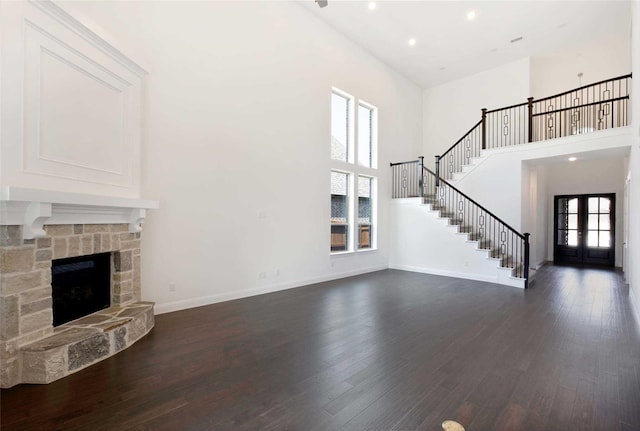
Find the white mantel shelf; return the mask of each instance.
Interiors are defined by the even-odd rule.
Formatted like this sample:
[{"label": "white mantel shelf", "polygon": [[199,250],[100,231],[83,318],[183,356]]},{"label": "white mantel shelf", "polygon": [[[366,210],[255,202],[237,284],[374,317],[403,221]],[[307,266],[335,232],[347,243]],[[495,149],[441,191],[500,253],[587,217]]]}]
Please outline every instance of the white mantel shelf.
[{"label": "white mantel shelf", "polygon": [[130,232],[139,232],[148,209],[158,209],[159,201],[64,192],[6,186],[1,186],[0,191],[0,225],[22,225],[24,229],[23,234],[24,239],[43,237],[47,235],[43,228],[43,224],[103,224],[128,223]]}]

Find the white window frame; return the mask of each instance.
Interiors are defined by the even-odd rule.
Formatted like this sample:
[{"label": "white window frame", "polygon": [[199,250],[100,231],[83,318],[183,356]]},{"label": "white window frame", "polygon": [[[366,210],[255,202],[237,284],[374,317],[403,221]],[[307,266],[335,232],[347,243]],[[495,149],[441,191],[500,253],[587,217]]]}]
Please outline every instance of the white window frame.
[{"label": "white window frame", "polygon": [[[378,146],[378,108],[374,105],[358,98],[336,87],[331,87],[331,95],[335,94],[348,100],[348,137],[346,162],[332,158],[331,148],[329,144],[329,157],[331,164],[330,172],[335,172],[348,174],[348,239],[347,251],[331,251],[331,243],[329,249],[331,255],[349,254],[376,251],[378,244]],[[370,238],[371,248],[358,249],[359,241],[355,236],[359,234],[358,223],[358,204],[359,200],[357,182],[359,177],[371,178],[371,226],[372,234]],[[371,168],[358,162],[358,118],[360,105],[371,111]],[[329,107],[331,120],[332,118],[332,104],[330,99]],[[330,126],[330,137],[332,131]],[[331,189],[329,196],[331,200]]]},{"label": "white window frame", "polygon": [[353,164],[355,160],[355,139],[356,135],[355,128],[356,123],[355,121],[357,114],[355,107],[355,99],[352,95],[334,87],[333,86],[331,94],[335,94],[348,100],[347,110],[348,124],[346,150],[346,162],[341,160],[331,158],[331,153],[330,156],[331,160],[338,163],[344,163]]},{"label": "white window frame", "polygon": [[[356,248],[355,246],[356,251],[360,252],[373,250],[377,250],[377,181],[377,177],[363,174],[357,174],[358,179],[361,177],[370,179],[370,199],[371,223],[370,242],[370,248],[359,248],[359,238],[355,241]],[[355,223],[356,229],[358,228],[359,208],[356,208],[356,219]],[[356,188],[357,192],[356,200],[359,206],[359,191],[357,186]],[[359,228],[358,230],[358,236],[359,234]]]},{"label": "white window frame", "polygon": [[[361,106],[371,111],[371,134],[370,139],[371,163],[371,167],[358,163],[361,167],[372,169],[377,169],[378,165],[378,153],[377,149],[378,137],[378,110],[375,106],[360,99],[357,104],[358,108]],[[357,109],[358,112],[356,117],[358,120],[358,126],[359,124],[359,109]],[[357,145],[357,150],[359,153],[359,141]]]}]

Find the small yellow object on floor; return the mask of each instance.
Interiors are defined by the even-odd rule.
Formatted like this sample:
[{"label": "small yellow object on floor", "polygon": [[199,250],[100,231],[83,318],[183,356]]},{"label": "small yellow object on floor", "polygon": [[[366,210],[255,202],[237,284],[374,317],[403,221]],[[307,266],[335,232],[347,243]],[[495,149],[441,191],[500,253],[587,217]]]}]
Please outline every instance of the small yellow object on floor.
[{"label": "small yellow object on floor", "polygon": [[442,427],[444,431],[465,431],[464,427],[455,421],[447,420],[442,423]]}]

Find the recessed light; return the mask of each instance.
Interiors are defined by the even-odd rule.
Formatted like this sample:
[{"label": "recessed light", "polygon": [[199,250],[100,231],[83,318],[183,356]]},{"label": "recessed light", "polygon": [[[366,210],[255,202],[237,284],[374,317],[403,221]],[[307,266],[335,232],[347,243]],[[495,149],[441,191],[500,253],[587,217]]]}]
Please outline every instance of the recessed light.
[{"label": "recessed light", "polygon": [[408,45],[411,46],[415,46],[417,42],[415,38],[410,38],[408,41]]},{"label": "recessed light", "polygon": [[476,17],[476,12],[472,10],[468,12],[467,12],[466,16],[467,20],[471,21],[475,19]]},{"label": "recessed light", "polygon": [[577,159],[577,157],[570,157],[567,159],[571,162],[578,160]]},{"label": "recessed light", "polygon": [[368,9],[371,10],[375,10],[377,6],[376,2],[372,1],[368,3]]}]

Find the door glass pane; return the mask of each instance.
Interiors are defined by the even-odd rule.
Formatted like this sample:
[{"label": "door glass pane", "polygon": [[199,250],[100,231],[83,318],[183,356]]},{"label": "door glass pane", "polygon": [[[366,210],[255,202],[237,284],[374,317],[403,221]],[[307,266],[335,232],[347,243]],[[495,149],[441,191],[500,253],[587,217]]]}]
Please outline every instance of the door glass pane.
[{"label": "door glass pane", "polygon": [[569,231],[568,234],[568,244],[566,245],[573,246],[577,246],[578,244],[578,236],[577,231]]},{"label": "door glass pane", "polygon": [[588,217],[588,229],[591,230],[598,230],[598,215],[596,214],[589,214]]},{"label": "door glass pane", "polygon": [[558,245],[562,245],[564,246],[568,245],[568,231],[564,230],[558,230],[558,234],[557,243]]},{"label": "door glass pane", "polygon": [[559,213],[558,216],[558,228],[560,229],[564,229],[564,230],[568,229],[568,215],[563,213]]},{"label": "door glass pane", "polygon": [[568,205],[568,211],[571,213],[577,213],[578,211],[578,199],[576,198],[572,198],[574,199],[570,199]]},{"label": "door glass pane", "polygon": [[598,213],[599,205],[598,207],[599,198],[595,197],[590,197],[588,200],[588,212],[591,213]]},{"label": "door glass pane", "polygon": [[598,232],[596,231],[588,231],[587,244],[590,247],[597,247],[598,245]]},{"label": "door glass pane", "polygon": [[600,231],[599,234],[599,246],[602,247],[610,247],[611,245],[611,236],[609,231]]},{"label": "door glass pane", "polygon": [[578,218],[577,214],[570,214],[568,217],[568,225],[569,229],[577,229],[578,227]]},{"label": "door glass pane", "polygon": [[599,212],[602,213],[609,213],[610,211],[610,199],[608,198],[599,198],[600,200],[600,208]]},{"label": "door glass pane", "polygon": [[600,223],[599,228],[602,230],[609,230],[611,229],[610,224],[610,215],[608,214],[603,214],[599,216],[599,221]]}]

